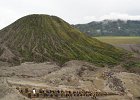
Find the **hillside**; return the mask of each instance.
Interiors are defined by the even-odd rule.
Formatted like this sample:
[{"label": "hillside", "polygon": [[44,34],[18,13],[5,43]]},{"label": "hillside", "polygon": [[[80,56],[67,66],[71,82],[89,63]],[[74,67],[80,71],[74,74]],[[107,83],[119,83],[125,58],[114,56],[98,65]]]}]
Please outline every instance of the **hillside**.
[{"label": "hillside", "polygon": [[103,20],[105,21],[96,22],[94,21],[87,24],[79,24],[74,26],[80,30],[80,31],[89,34],[87,35],[98,36],[140,36],[140,21],[135,21],[129,20],[125,21],[121,20]]},{"label": "hillside", "polygon": [[50,61],[54,61],[60,64],[62,64],[67,61],[72,60],[83,60],[96,63],[97,64],[106,64],[110,65],[115,64],[122,60],[125,54],[125,52],[114,47],[108,44],[104,43],[101,42],[96,39],[91,38],[82,33],[63,20],[55,16],[43,15],[33,14],[35,15],[29,15],[21,18],[10,25],[1,30],[0,31],[0,60],[14,63],[18,64],[22,62],[29,61],[39,62]]}]

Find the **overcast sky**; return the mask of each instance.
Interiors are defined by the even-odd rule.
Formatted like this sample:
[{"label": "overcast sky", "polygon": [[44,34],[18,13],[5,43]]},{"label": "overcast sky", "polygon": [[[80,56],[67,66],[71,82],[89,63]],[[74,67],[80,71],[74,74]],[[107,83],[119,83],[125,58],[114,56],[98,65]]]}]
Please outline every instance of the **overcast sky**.
[{"label": "overcast sky", "polygon": [[23,16],[31,14],[44,14],[55,15],[62,18],[63,19],[71,24],[83,23],[87,23],[91,21],[98,21],[106,19],[125,19],[140,20],[140,0],[0,0],[0,29],[6,26]]}]

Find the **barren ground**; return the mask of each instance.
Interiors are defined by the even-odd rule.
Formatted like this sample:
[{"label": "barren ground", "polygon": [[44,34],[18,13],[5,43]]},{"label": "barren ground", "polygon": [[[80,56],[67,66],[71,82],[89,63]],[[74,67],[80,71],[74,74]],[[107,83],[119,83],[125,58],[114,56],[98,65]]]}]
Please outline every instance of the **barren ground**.
[{"label": "barren ground", "polygon": [[[49,62],[37,64],[35,63],[23,63],[23,64],[19,66],[9,67],[5,65],[0,67],[0,100],[31,100],[19,93],[16,89],[16,87],[21,87],[44,88],[56,89],[71,90],[79,90],[79,89],[95,91],[100,91],[113,92],[117,93],[124,92],[124,95],[119,96],[110,96],[98,97],[98,100],[137,100],[137,97],[140,97],[140,77],[138,74],[130,73],[126,72],[125,69],[124,69],[119,66],[117,66],[111,69],[106,67],[102,68],[97,67],[93,64],[81,61],[75,61],[70,61],[66,63],[62,66],[58,66],[54,63],[49,63]],[[83,98],[85,97],[79,98],[74,97],[72,98],[38,98],[33,100],[64,100],[62,99],[69,100],[93,100],[90,98]]]}]

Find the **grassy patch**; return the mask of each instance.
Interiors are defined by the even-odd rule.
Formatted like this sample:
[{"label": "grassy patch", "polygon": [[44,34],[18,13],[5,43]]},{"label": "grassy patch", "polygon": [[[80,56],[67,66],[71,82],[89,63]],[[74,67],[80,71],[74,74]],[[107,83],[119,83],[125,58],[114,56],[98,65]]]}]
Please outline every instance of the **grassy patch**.
[{"label": "grassy patch", "polygon": [[135,37],[125,36],[105,36],[101,37],[93,37],[103,42],[113,44],[140,44],[140,37],[139,36]]},{"label": "grassy patch", "polygon": [[124,63],[124,66],[126,69],[135,68],[137,67],[140,68],[140,60],[139,62],[137,61],[129,61],[131,62],[127,62],[125,65]]}]

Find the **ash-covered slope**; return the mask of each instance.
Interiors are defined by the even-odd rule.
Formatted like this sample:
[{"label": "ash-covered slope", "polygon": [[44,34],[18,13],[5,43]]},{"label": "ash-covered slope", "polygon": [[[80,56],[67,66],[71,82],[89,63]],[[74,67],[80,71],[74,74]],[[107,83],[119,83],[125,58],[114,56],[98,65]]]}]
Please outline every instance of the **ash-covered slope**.
[{"label": "ash-covered slope", "polygon": [[[140,94],[140,75],[138,74],[130,73],[125,70],[124,67],[119,66],[113,67],[115,68],[100,67],[96,67],[94,64],[86,62],[73,60],[75,61],[70,61],[65,63],[62,67],[52,63],[38,63],[40,64],[32,63],[22,63],[22,64],[18,66],[8,67],[6,66],[0,67],[0,100],[33,100],[26,97],[29,92],[31,93],[32,89],[35,88],[38,93],[39,88],[40,89],[44,90],[48,89],[55,90],[64,90],[71,91],[75,90],[77,91],[86,90],[84,91],[102,92],[100,93],[107,92],[116,93],[122,95],[115,95],[109,96],[107,95],[97,96],[97,100],[139,100]],[[54,97],[55,95],[51,97],[43,97],[42,93],[39,93],[39,98],[33,98],[36,100],[64,100],[62,99],[69,100],[94,100],[87,96],[88,97],[81,96],[77,97],[75,96],[71,96],[63,97],[58,94],[60,96]],[[19,88],[23,90],[22,92],[17,91],[16,87],[17,88]],[[30,90],[29,91],[25,93],[26,90]]]},{"label": "ash-covered slope", "polygon": [[122,51],[110,45],[101,42],[95,39],[89,37],[79,31],[63,20],[55,16],[43,15],[33,14],[35,15],[30,15],[23,17],[5,28],[0,31],[0,48],[1,46],[0,53],[0,59],[4,61],[8,61],[13,63],[17,63],[27,61],[43,62],[44,61],[55,61],[61,64],[67,61],[76,59],[77,60],[83,60],[93,62],[97,64],[115,64],[119,62],[119,61],[123,59],[125,53]]}]

